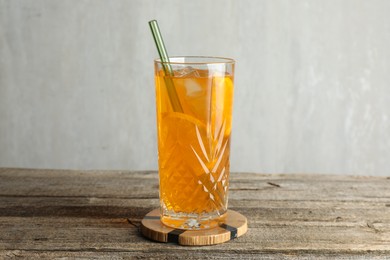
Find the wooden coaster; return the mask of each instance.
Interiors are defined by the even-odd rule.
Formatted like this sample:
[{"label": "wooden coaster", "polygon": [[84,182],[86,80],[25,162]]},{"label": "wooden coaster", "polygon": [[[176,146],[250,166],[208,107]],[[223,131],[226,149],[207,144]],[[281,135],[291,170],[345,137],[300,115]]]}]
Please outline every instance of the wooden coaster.
[{"label": "wooden coaster", "polygon": [[141,231],[144,236],[152,240],[163,242],[170,242],[177,243],[181,245],[195,246],[200,245],[210,245],[222,243],[241,236],[247,232],[247,221],[246,217],[237,212],[232,210],[228,210],[225,222],[214,228],[205,230],[184,230],[171,228],[163,224],[160,220],[160,209],[155,209],[147,214],[143,219],[141,223]]}]

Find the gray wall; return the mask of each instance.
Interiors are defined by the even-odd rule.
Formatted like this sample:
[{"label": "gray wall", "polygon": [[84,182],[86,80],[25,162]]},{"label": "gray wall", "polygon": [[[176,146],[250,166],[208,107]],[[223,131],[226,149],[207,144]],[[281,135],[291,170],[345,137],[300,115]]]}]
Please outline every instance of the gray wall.
[{"label": "gray wall", "polygon": [[235,99],[232,144],[232,171],[279,172],[289,173],[300,172],[369,175],[390,175],[390,0],[249,1],[207,1],[159,1],[155,0],[71,1],[49,0],[13,1],[1,0],[0,5],[0,166],[85,169],[157,169],[153,68],[152,61],[157,55],[147,23],[154,18],[159,21],[170,55],[211,55],[234,57],[237,61]]}]

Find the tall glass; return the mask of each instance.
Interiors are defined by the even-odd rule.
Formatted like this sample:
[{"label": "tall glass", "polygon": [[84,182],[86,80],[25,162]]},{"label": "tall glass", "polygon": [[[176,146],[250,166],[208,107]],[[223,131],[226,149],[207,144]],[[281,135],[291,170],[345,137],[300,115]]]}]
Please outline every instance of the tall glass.
[{"label": "tall glass", "polygon": [[205,229],[217,226],[226,216],[228,200],[230,139],[232,120],[234,69],[235,61],[227,58],[207,57],[172,57],[169,63],[164,63],[159,59],[154,61],[155,69],[158,143],[161,219],[164,224],[171,227],[182,229]]}]

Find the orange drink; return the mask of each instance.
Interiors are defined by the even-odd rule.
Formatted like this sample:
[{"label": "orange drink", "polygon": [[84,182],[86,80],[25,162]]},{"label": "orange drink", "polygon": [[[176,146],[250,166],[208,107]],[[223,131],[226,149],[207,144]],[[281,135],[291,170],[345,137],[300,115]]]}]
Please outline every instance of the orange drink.
[{"label": "orange drink", "polygon": [[[165,72],[163,63],[159,60],[155,60],[155,71],[159,169],[160,191],[161,219],[164,224],[172,227],[184,229],[204,229],[216,226],[224,217],[227,211],[229,176],[230,139],[232,119],[234,60],[222,58],[202,57],[170,58],[170,64],[173,74],[169,75]],[[174,93],[180,104],[180,110],[175,109],[172,104],[172,99],[169,87],[173,88]]]}]

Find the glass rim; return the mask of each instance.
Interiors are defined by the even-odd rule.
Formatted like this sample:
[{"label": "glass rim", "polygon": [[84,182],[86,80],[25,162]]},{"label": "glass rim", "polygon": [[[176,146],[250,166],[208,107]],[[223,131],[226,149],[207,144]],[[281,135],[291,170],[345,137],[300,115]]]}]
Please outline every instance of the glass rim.
[{"label": "glass rim", "polygon": [[[235,64],[235,60],[231,58],[222,57],[214,56],[173,56],[169,57],[169,62],[164,62],[159,58],[155,59],[154,61],[155,63],[164,64],[180,65],[187,64],[185,65],[191,64],[195,65],[210,64]],[[176,61],[172,61],[172,59],[183,59],[184,61],[179,61],[181,60]],[[185,58],[186,59],[195,59],[193,60],[185,61]],[[196,61],[197,58],[200,61]]]}]

